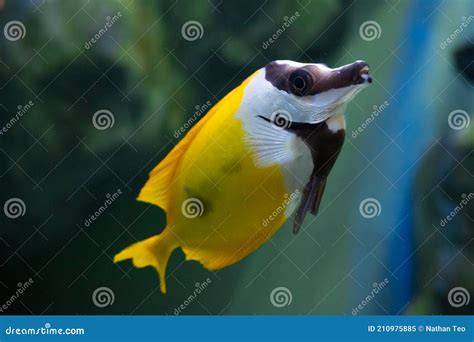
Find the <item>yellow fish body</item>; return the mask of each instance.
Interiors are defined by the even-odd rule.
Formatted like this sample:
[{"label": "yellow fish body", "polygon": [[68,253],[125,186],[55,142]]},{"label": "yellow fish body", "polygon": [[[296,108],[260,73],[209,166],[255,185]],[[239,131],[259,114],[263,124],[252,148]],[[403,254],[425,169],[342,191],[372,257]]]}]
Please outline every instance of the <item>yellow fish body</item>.
[{"label": "yellow fish body", "polygon": [[[307,127],[324,124],[327,132],[341,132],[344,128],[344,120],[341,114],[348,98],[352,98],[361,83],[332,88],[306,95],[292,94],[290,89],[278,89],[278,80],[272,79],[274,65],[258,70],[211,109],[152,171],[149,179],[138,196],[138,200],[154,204],[166,210],[167,226],[162,233],[130,246],[115,256],[114,262],[131,259],[137,268],[152,266],[159,272],[161,292],[166,293],[166,267],[171,253],[177,248],[182,248],[187,260],[196,260],[209,270],[216,270],[237,262],[255,250],[271,237],[283,224],[299,204],[299,227],[307,211],[316,213],[325,185],[316,175],[313,149],[307,144],[315,138],[306,138]],[[346,87],[354,87],[349,93],[330,95],[337,100],[329,101],[333,108],[329,114],[295,105],[296,101],[309,98],[327,101],[329,90],[338,91]],[[306,64],[276,62],[276,67],[301,69]],[[327,73],[343,69],[330,69],[320,64],[310,64]],[[277,122],[284,113],[286,121],[283,126]],[[285,125],[294,122],[294,129]],[[285,70],[291,75],[295,71]],[[342,96],[344,101],[336,102]]]}]

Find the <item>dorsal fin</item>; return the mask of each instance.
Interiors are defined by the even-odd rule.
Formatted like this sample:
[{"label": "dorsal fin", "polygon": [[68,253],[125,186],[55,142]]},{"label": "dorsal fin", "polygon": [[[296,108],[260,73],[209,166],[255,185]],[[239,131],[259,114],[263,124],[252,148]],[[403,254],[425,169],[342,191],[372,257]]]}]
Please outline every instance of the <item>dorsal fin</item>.
[{"label": "dorsal fin", "polygon": [[[214,106],[209,111],[199,122],[192,127],[185,136],[169,153],[150,173],[150,177],[141,190],[137,200],[153,204],[158,206],[168,212],[169,206],[168,200],[175,181],[177,180],[176,171],[184,154],[200,131],[213,115],[225,109],[228,101],[232,101],[234,95],[243,93],[242,91],[250,81],[259,71],[257,71],[249,77]],[[240,104],[241,95],[239,95],[239,102]]]},{"label": "dorsal fin", "polygon": [[166,211],[168,211],[168,203],[169,193],[176,178],[174,177],[178,165],[183,155],[201,129],[215,111],[212,108],[201,120],[191,128],[185,136],[149,174],[149,178],[141,190],[137,200],[157,205]]}]

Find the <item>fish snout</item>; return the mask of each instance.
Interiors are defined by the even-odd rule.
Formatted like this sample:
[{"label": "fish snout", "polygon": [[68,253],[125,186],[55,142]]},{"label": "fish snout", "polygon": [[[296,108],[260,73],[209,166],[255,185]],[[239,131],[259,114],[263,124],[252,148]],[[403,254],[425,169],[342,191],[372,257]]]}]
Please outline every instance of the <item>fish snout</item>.
[{"label": "fish snout", "polygon": [[369,75],[369,67],[368,63],[362,60],[358,60],[353,63],[343,66],[333,71],[335,73],[334,77],[338,79],[342,86],[358,85],[359,84],[371,83],[373,79]]}]

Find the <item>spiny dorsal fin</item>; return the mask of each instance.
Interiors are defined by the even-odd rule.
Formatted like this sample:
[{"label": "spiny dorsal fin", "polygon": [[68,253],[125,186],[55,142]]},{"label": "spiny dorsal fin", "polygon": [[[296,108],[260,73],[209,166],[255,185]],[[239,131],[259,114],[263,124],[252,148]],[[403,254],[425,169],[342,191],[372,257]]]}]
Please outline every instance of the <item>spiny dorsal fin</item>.
[{"label": "spiny dorsal fin", "polygon": [[243,90],[250,81],[258,72],[258,71],[249,77],[238,87],[233,90],[214,106],[209,111],[200,121],[191,128],[185,136],[169,153],[151,172],[148,180],[141,190],[137,200],[153,204],[162,208],[167,212],[169,208],[169,199],[170,193],[177,179],[176,171],[184,154],[204,126],[214,114],[221,112],[226,109],[229,101],[235,101],[235,95],[238,95],[239,103],[242,96],[241,94]]},{"label": "spiny dorsal fin", "polygon": [[141,190],[137,200],[157,205],[166,211],[168,211],[168,198],[174,182],[176,181],[175,173],[182,157],[200,130],[215,111],[211,109],[211,111],[206,115],[196,124],[192,128],[185,136],[169,153],[149,174],[149,178]]}]

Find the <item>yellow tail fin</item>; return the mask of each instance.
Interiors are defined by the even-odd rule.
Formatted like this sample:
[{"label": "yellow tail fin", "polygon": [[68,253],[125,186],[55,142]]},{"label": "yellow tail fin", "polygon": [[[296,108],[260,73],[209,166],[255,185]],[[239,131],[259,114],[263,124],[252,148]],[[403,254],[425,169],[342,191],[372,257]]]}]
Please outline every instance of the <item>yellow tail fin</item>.
[{"label": "yellow tail fin", "polygon": [[129,259],[132,259],[134,266],[138,268],[142,268],[148,266],[153,266],[158,272],[160,280],[160,290],[164,295],[166,292],[166,269],[169,258],[172,252],[177,246],[169,237],[163,233],[162,234],[154,236],[145,240],[133,244],[123,250],[114,257],[114,263]]}]

